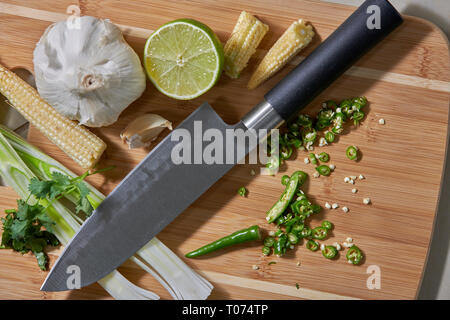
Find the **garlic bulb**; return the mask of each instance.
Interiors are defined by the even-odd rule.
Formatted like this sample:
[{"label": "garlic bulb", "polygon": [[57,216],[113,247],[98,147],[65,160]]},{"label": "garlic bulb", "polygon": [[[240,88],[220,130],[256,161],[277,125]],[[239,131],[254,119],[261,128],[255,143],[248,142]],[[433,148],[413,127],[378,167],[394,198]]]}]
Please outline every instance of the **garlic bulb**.
[{"label": "garlic bulb", "polygon": [[59,112],[72,120],[78,120],[82,124],[93,127],[107,126],[115,122],[122,111],[142,94],[146,86],[146,78],[139,57],[125,41],[119,28],[107,20],[103,20],[88,16],[82,16],[80,20],[79,27],[70,25],[65,21],[58,22],[49,27],[38,42],[34,51],[34,66],[37,88],[41,96]]},{"label": "garlic bulb", "polygon": [[166,128],[172,130],[172,123],[164,118],[156,114],[145,114],[132,121],[120,135],[121,139],[128,144],[130,149],[144,147],[150,145],[152,141],[156,140],[159,134]]}]

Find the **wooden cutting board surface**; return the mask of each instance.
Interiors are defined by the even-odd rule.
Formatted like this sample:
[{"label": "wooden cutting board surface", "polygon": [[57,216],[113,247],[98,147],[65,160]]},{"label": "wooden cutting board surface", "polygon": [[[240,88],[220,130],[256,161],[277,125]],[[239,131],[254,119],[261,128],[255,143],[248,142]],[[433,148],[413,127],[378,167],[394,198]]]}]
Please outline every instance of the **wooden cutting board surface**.
[{"label": "wooden cutting board surface", "polygon": [[[344,251],[338,261],[330,261],[302,246],[281,258],[261,256],[260,245],[241,245],[201,259],[184,261],[212,282],[216,286],[210,298],[231,299],[329,299],[352,298],[371,299],[411,299],[416,297],[427,257],[439,195],[446,150],[450,85],[448,43],[441,31],[429,22],[416,18],[406,17],[404,24],[362,59],[309,106],[304,112],[315,114],[324,100],[366,95],[370,102],[367,116],[361,126],[341,136],[338,143],[316,150],[328,152],[337,170],[329,177],[309,180],[304,189],[322,207],[326,201],[349,207],[347,215],[340,210],[325,210],[311,221],[314,227],[325,217],[336,225],[331,238],[325,243],[342,242],[350,236],[363,250],[367,258],[360,267],[346,264]],[[190,17],[207,23],[224,42],[229,35],[241,10],[252,12],[271,27],[257,53],[238,81],[224,76],[210,92],[192,101],[176,101],[162,95],[149,84],[143,96],[124,111],[118,122],[108,128],[92,130],[109,144],[100,166],[116,165],[118,169],[88,180],[106,194],[144,157],[148,150],[129,150],[119,140],[119,133],[132,119],[146,112],[157,113],[178,124],[204,101],[208,101],[226,122],[235,123],[279,80],[301,60],[296,59],[279,74],[256,90],[248,91],[245,86],[258,61],[293,20],[301,17],[311,22],[318,33],[313,42],[301,55],[307,55],[351,14],[353,7],[310,1],[267,1],[257,0],[245,3],[233,0],[213,1],[109,1],[78,1],[81,14],[110,19],[123,28],[127,40],[141,57],[146,37],[160,25],[175,18]],[[250,170],[257,166],[238,165],[157,236],[179,256],[210,241],[246,226],[257,224],[271,230],[265,221],[265,213],[282,193],[281,176],[300,169],[312,174],[314,167],[303,163],[304,153],[299,153],[295,160],[288,161],[283,171],[274,177],[250,175]],[[32,70],[32,50],[48,24],[67,18],[66,9],[75,1],[25,0],[1,0],[0,5],[0,62],[9,67],[21,66]],[[43,293],[38,290],[47,273],[39,271],[32,256],[23,257],[9,250],[0,250],[0,299],[85,299],[110,298],[97,284],[71,293]],[[29,141],[79,174],[83,171],[35,129],[31,127]],[[163,298],[170,298],[166,291],[152,278],[129,262],[119,269],[132,281],[156,292]],[[381,288],[370,290],[366,285],[369,266],[378,266],[381,271]],[[2,188],[0,192],[0,209],[15,207],[16,194],[10,189]],[[359,145],[363,159],[357,164],[346,159],[345,150],[349,144]],[[354,186],[344,183],[344,176],[363,174],[367,178]],[[236,190],[243,185],[249,190],[248,198],[237,197]],[[366,206],[361,202],[364,197],[372,198],[372,205]],[[385,118],[385,126],[378,123],[380,118]],[[355,195],[350,190],[355,187],[359,190]],[[258,265],[260,270],[253,270],[252,265]],[[50,253],[52,257],[58,254],[57,250]]]}]

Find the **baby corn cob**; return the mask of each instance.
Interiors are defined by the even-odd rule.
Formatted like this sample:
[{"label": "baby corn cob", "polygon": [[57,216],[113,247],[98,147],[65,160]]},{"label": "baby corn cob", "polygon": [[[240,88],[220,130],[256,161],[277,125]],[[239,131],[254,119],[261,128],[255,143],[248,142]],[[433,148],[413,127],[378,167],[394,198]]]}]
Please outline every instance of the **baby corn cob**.
[{"label": "baby corn cob", "polygon": [[249,60],[256,50],[261,41],[269,29],[269,27],[247,12],[242,11],[231,35],[224,47],[224,54],[225,58],[224,67],[225,73],[232,78],[238,78],[241,72],[246,66]]},{"label": "baby corn cob", "polygon": [[247,86],[249,89],[253,89],[266,80],[286,65],[292,57],[296,55],[311,42],[314,35],[314,32],[311,25],[306,25],[302,18],[292,24],[269,50],[253,74]]},{"label": "baby corn cob", "polygon": [[42,133],[60,148],[83,168],[88,169],[92,168],[100,158],[107,145],[98,137],[83,127],[68,119],[59,114],[56,110],[40,97],[37,91],[14,73],[0,65],[0,92],[9,100],[10,104],[32,124],[38,128]]}]

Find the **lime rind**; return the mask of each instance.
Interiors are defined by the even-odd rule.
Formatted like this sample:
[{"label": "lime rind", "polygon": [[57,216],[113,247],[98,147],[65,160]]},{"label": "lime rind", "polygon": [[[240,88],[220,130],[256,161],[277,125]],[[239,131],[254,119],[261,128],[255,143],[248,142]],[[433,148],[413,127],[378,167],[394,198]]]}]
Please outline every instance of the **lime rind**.
[{"label": "lime rind", "polygon": [[[188,100],[193,99],[203,94],[216,84],[222,71],[224,61],[222,44],[218,38],[210,28],[203,24],[195,20],[189,19],[180,19],[166,23],[156,30],[147,40],[144,51],[144,63],[147,74],[150,80],[160,92],[170,97],[181,100]],[[180,52],[187,55],[183,58],[189,63],[183,63],[183,71],[178,67],[177,58]],[[190,34],[181,35],[177,32],[177,25],[186,25],[185,30],[191,29]],[[182,27],[179,31],[183,31]],[[206,48],[207,50],[201,51]]]}]

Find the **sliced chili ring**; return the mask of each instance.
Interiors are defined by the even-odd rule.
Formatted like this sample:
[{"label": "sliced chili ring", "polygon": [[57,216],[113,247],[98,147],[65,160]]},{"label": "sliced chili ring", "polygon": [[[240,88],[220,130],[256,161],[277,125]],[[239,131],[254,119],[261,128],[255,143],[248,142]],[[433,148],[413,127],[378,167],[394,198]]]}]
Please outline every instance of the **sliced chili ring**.
[{"label": "sliced chili ring", "polygon": [[319,243],[317,241],[313,240],[308,240],[307,245],[306,243],[306,248],[312,251],[317,251],[319,248]]},{"label": "sliced chili ring", "polygon": [[321,223],[321,226],[329,230],[331,230],[333,228],[333,224],[329,221],[325,220]]},{"label": "sliced chili ring", "polygon": [[328,143],[332,143],[333,142],[335,138],[335,134],[333,132],[329,131],[328,130],[325,134],[325,139]]},{"label": "sliced chili ring", "polygon": [[355,146],[349,146],[346,150],[346,155],[348,159],[353,160],[357,160],[358,154],[358,148]]},{"label": "sliced chili ring", "polygon": [[315,239],[322,240],[326,238],[328,234],[328,229],[327,229],[323,227],[317,227],[312,230],[312,237]]},{"label": "sliced chili ring", "polygon": [[316,170],[320,175],[325,176],[329,176],[331,174],[331,170],[329,166],[325,165],[321,165],[317,167],[316,166]]},{"label": "sliced chili ring", "polygon": [[338,253],[338,251],[334,246],[328,245],[327,246],[326,245],[322,251],[323,256],[328,259],[332,259],[336,257]]},{"label": "sliced chili ring", "polygon": [[305,226],[304,227],[301,231],[299,235],[300,238],[306,238],[311,236],[312,231],[309,227]]},{"label": "sliced chili ring", "polygon": [[356,265],[360,264],[364,256],[363,255],[360,249],[355,245],[354,245],[348,249],[346,256],[347,260],[351,262],[352,264]]}]

